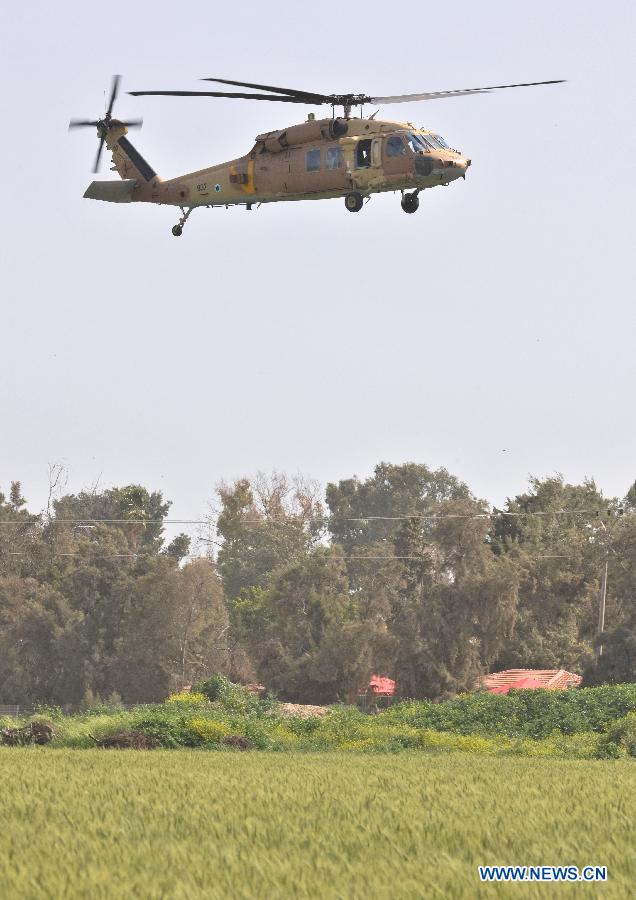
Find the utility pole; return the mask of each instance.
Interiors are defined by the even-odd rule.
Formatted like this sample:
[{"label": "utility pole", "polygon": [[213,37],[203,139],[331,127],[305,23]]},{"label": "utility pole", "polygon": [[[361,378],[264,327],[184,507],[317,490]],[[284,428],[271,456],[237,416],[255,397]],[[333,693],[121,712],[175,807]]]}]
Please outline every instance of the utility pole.
[{"label": "utility pole", "polygon": [[[607,587],[608,565],[608,557],[606,556],[599,595],[599,610],[597,636],[599,636],[604,632],[605,612]],[[598,644],[597,656],[599,659],[602,655],[603,649],[602,644]]]}]

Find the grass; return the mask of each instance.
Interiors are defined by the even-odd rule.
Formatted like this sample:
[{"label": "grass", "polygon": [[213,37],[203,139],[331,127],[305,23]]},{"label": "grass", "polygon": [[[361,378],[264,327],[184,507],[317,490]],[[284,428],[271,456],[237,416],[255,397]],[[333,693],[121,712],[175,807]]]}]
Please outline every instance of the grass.
[{"label": "grass", "polygon": [[[492,759],[454,753],[357,754],[206,753],[195,750],[141,752],[28,748],[0,748],[0,895],[8,900],[140,898],[172,900],[278,898],[319,898],[323,900],[520,897],[551,898],[556,895],[619,898],[631,897],[636,874],[632,835],[636,772],[631,760]],[[480,885],[478,864],[607,865],[609,883],[592,885]]]}]

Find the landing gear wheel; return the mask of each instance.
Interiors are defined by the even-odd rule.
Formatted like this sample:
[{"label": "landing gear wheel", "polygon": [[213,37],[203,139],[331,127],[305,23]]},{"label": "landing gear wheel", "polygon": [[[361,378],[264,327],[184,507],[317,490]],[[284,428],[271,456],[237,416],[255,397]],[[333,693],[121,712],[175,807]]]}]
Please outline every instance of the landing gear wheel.
[{"label": "landing gear wheel", "polygon": [[410,214],[414,213],[418,210],[419,206],[419,197],[415,194],[405,194],[401,201],[401,206],[404,212]]},{"label": "landing gear wheel", "polygon": [[187,210],[183,207],[179,207],[182,213],[181,217],[176,225],[172,227],[172,234],[177,237],[182,235],[183,229],[190,215],[193,210],[193,207],[188,208]]},{"label": "landing gear wheel", "polygon": [[350,192],[344,197],[346,209],[350,212],[357,212],[361,210],[364,201],[362,195],[357,192]]}]

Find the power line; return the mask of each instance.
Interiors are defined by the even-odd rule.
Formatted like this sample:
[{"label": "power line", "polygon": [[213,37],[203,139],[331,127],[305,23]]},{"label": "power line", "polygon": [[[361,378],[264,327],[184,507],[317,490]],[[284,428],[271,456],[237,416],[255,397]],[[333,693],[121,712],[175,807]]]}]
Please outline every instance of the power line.
[{"label": "power line", "polygon": [[[82,551],[74,551],[72,552],[54,552],[47,555],[47,559],[62,557],[70,557],[85,556],[87,561],[127,558],[142,559],[169,559],[174,558],[170,554],[162,553],[155,554],[131,553],[100,555],[87,554]],[[192,554],[186,554],[178,558],[181,559],[188,558],[193,559],[211,559],[207,556]],[[15,556],[29,556],[30,554],[24,551],[8,551],[6,555]]]},{"label": "power line", "polygon": [[[435,513],[386,516],[367,515],[343,517],[335,516],[319,516],[295,520],[306,524],[335,522],[397,521],[416,520],[429,521],[451,519],[487,519],[501,516],[509,517],[587,516],[598,519],[603,515],[608,518],[623,516],[624,510],[621,506],[615,510],[609,509],[604,513],[597,509],[510,511],[496,509],[477,513]],[[214,524],[208,519],[76,519],[52,518],[45,524],[58,525],[96,526],[100,524],[171,525],[197,525],[210,526]],[[269,524],[276,521],[285,524],[295,522],[293,517],[279,518],[263,516],[259,518],[240,518],[240,524]],[[40,521],[0,520],[0,526],[24,525],[23,526],[44,524]]]},{"label": "power line", "polygon": [[[171,555],[164,553],[153,554],[133,553],[110,554],[106,555],[101,554],[95,555],[82,551],[62,552],[55,552],[47,555],[47,559],[62,557],[71,557],[84,556],[87,561],[117,559],[138,559],[142,560],[157,559],[172,559]],[[428,553],[412,555],[336,555],[327,554],[322,557],[323,561],[378,560],[422,560],[428,558]],[[571,555],[557,555],[551,554],[529,557],[533,559],[569,559]],[[178,559],[204,559],[214,562],[210,557],[199,554],[185,554]],[[8,556],[30,556],[27,551],[7,551]]]},{"label": "power line", "polygon": [[[209,525],[210,523],[205,520],[184,520],[162,519],[77,519],[51,518],[46,524],[57,524],[64,525],[69,524],[80,525],[115,524],[142,524],[146,525],[155,524],[192,524]],[[35,525],[44,524],[40,521],[34,520],[30,521],[12,520],[0,521],[0,525]]]}]

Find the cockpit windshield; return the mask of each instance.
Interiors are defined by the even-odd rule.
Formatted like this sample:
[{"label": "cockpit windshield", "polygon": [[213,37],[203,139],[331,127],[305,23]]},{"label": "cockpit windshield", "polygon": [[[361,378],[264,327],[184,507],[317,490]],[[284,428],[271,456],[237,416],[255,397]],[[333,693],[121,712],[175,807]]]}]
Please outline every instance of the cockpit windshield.
[{"label": "cockpit windshield", "polygon": [[405,136],[410,147],[414,153],[427,153],[433,150],[438,149],[447,150],[449,147],[441,136],[428,133],[425,135],[413,132],[409,132]]},{"label": "cockpit windshield", "polygon": [[408,133],[406,136],[407,142],[414,153],[429,152],[433,145],[428,145],[421,135],[414,133]]},{"label": "cockpit windshield", "polygon": [[448,145],[445,141],[440,135],[427,133],[425,136],[425,140],[432,146],[437,148],[446,150],[450,149]]},{"label": "cockpit windshield", "polygon": [[429,148],[427,148],[420,143],[419,135],[413,133],[409,133],[406,135],[406,139],[410,147],[414,153],[419,153],[424,151]]}]

